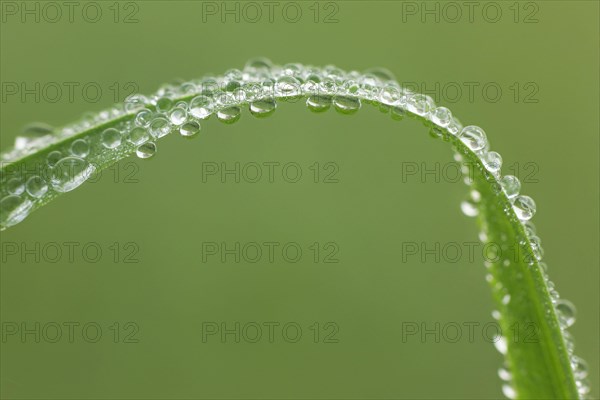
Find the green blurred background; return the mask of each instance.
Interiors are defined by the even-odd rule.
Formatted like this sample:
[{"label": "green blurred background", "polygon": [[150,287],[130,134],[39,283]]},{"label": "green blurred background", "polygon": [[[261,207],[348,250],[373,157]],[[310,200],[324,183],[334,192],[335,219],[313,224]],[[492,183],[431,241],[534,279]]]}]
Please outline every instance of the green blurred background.
[{"label": "green blurred background", "polygon": [[[258,121],[245,112],[240,122],[228,127],[212,119],[204,124],[201,136],[189,142],[173,135],[160,142],[158,154],[151,160],[126,159],[97,179],[32,214],[26,221],[1,233],[2,246],[12,243],[24,248],[59,246],[64,252],[58,261],[6,255],[1,266],[1,319],[5,330],[22,323],[48,329],[37,344],[32,333],[22,342],[18,333],[1,340],[1,398],[502,398],[497,370],[503,360],[481,332],[493,309],[480,251],[473,259],[403,257],[402,243],[447,244],[477,242],[477,225],[459,211],[467,186],[444,179],[444,169],[452,159],[451,149],[413,121],[396,122],[368,106],[350,118],[332,112],[312,115],[302,104],[282,104],[273,117]],[[525,181],[522,191],[538,201],[538,214],[534,220],[542,237],[551,276],[561,295],[577,304],[578,316],[573,332],[577,354],[588,360],[594,397],[599,394],[599,324],[598,1],[478,2],[470,22],[464,5],[458,22],[447,3],[386,1],[275,2],[272,23],[261,1],[262,18],[253,23],[255,7],[236,2],[144,1],[113,3],[95,2],[104,14],[96,24],[84,20],[81,11],[87,3],[78,3],[71,23],[63,6],[62,20],[52,24],[53,11],[38,2],[40,22],[7,13],[6,3],[35,9],[35,2],[4,2],[0,44],[1,81],[51,88],[50,83],[77,82],[73,100],[63,93],[55,103],[49,91],[39,100],[9,96],[1,100],[1,149],[7,149],[26,122],[43,121],[60,127],[88,111],[97,111],[128,95],[132,83],[144,94],[175,78],[190,79],[243,66],[248,57],[267,56],[277,63],[334,64],[347,70],[387,67],[402,82],[424,84],[441,105],[448,106],[464,123],[481,125],[504,160],[503,172],[516,174]],[[202,242],[259,242],[298,243],[304,252],[300,262],[288,263],[277,253],[275,262],[239,263],[211,256],[203,263]],[[304,173],[298,183],[288,183],[276,174],[274,183],[201,179],[206,163],[236,163],[297,162]],[[259,343],[201,336],[206,323],[262,323],[279,322],[273,343],[268,342],[266,327]],[[401,340],[407,322],[438,330],[442,338],[413,336]],[[402,167],[414,163],[420,168],[437,168],[442,177],[402,176]],[[282,339],[281,326],[291,322],[303,328],[297,344]],[[92,242],[104,251],[99,263],[86,262],[81,249]],[[89,323],[103,330],[97,344],[81,337],[81,327]],[[83,97],[81,88],[93,81],[103,89],[97,103]],[[322,263],[328,242],[336,242],[338,263]],[[336,164],[338,183],[323,183],[327,162]],[[53,322],[63,326],[63,337],[56,343],[49,343]],[[455,324],[462,326],[462,338],[452,344],[450,329]],[[64,323],[79,323],[71,344]],[[316,264],[309,246],[316,241],[322,249]],[[474,339],[469,341],[466,323],[477,322]],[[214,9],[234,9],[230,16],[206,14]],[[439,23],[434,15],[420,17],[424,9],[439,9]],[[336,328],[337,343],[324,343],[325,336]],[[319,162],[319,183],[313,183],[313,163]],[[497,23],[489,22],[498,8],[503,12]],[[73,259],[66,254],[70,242],[76,246]],[[502,96],[494,102],[494,87],[502,88]],[[124,262],[133,250],[136,263]],[[471,98],[466,87],[476,85]],[[314,343],[315,322],[320,335]],[[293,24],[298,8],[303,15]]]}]

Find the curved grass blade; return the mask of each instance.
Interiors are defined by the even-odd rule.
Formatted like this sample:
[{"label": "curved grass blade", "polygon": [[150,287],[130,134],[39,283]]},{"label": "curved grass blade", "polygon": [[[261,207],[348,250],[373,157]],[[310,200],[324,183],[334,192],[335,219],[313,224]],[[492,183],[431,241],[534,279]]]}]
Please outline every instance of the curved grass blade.
[{"label": "curved grass blade", "polygon": [[157,140],[176,130],[183,136],[194,136],[200,131],[202,121],[214,114],[223,123],[235,123],[245,105],[255,117],[264,117],[274,113],[278,101],[305,98],[308,109],[321,113],[332,107],[342,114],[356,113],[364,103],[373,104],[397,119],[416,118],[429,127],[432,135],[450,143],[463,166],[470,169],[471,198],[461,205],[465,214],[477,217],[481,230],[481,240],[497,250],[498,256],[486,264],[489,281],[498,309],[493,312],[506,336],[497,338],[496,347],[505,356],[506,364],[498,373],[504,381],[503,391],[506,397],[524,399],[562,399],[585,398],[589,393],[586,363],[573,354],[573,343],[567,329],[574,321],[574,309],[571,303],[560,298],[548,278],[542,256],[541,242],[530,219],[535,212],[535,204],[530,197],[519,195],[520,184],[517,178],[500,174],[502,160],[500,155],[490,150],[486,135],[480,127],[464,126],[445,107],[436,107],[431,98],[402,88],[387,70],[374,69],[362,74],[355,71],[346,72],[332,66],[321,68],[296,64],[276,66],[265,59],[255,59],[248,62],[243,70],[230,70],[222,76],[164,86],[151,97],[132,95],[123,104],[98,114],[86,116],[82,121],[57,131],[36,127],[30,128],[25,136],[18,138],[14,148],[1,155],[0,182],[0,228],[5,229],[20,222],[34,210],[80,185],[95,171],[99,171],[132,154],[145,159],[155,154]]}]

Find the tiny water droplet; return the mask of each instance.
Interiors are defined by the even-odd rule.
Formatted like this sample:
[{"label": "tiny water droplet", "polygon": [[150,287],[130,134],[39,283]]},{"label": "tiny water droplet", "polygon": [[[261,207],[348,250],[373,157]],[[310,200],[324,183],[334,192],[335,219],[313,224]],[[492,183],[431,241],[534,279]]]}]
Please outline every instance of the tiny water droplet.
[{"label": "tiny water droplet", "polygon": [[113,128],[108,128],[102,133],[101,142],[103,146],[109,149],[114,149],[120,146],[121,142],[121,133],[117,129]]},{"label": "tiny water droplet", "polygon": [[506,366],[502,366],[504,367],[499,368],[498,372],[498,376],[504,381],[510,381],[512,378],[512,374],[511,374]]},{"label": "tiny water droplet", "polygon": [[151,157],[155,155],[157,150],[157,145],[153,142],[146,142],[138,147],[136,151],[136,156],[141,159],[146,159]]},{"label": "tiny water droplet", "polygon": [[458,136],[459,136],[462,142],[473,151],[477,151],[481,150],[485,148],[487,144],[487,140],[484,130],[477,126],[467,126],[462,129]]},{"label": "tiny water droplet", "polygon": [[31,176],[26,183],[26,190],[29,195],[35,198],[39,198],[43,196],[48,190],[48,186],[42,178],[38,176]]},{"label": "tiny water droplet", "polygon": [[188,137],[192,137],[199,133],[201,128],[200,124],[196,121],[190,121],[185,123],[180,127],[179,131],[182,136]]},{"label": "tiny water droplet", "polygon": [[420,116],[424,116],[428,115],[431,111],[435,109],[435,104],[433,100],[428,96],[421,94],[414,94],[407,99],[406,107],[408,111]]},{"label": "tiny water droplet", "polygon": [[135,121],[136,125],[143,127],[148,127],[151,122],[153,117],[153,113],[151,110],[147,109],[142,109],[136,114]]},{"label": "tiny water droplet", "polygon": [[520,195],[515,198],[513,205],[513,209],[519,219],[525,221],[531,219],[534,215],[536,211],[536,205],[533,199],[528,196]]},{"label": "tiny water droplet", "polygon": [[241,110],[238,106],[234,106],[221,109],[217,112],[217,116],[218,120],[222,122],[227,124],[231,124],[236,122],[240,119],[241,115]]},{"label": "tiny water droplet", "polygon": [[504,395],[505,396],[509,399],[516,399],[517,396],[515,391],[513,387],[512,386],[508,384],[504,384],[503,386],[502,384],[502,391]]},{"label": "tiny water droplet", "polygon": [[168,97],[162,97],[156,100],[156,110],[162,113],[167,111],[173,107],[173,100]]},{"label": "tiny water droplet", "polygon": [[432,122],[439,126],[443,127],[447,127],[452,121],[452,113],[448,108],[444,107],[438,107],[431,112],[430,118]]},{"label": "tiny water droplet", "polygon": [[124,102],[124,107],[126,112],[129,113],[136,111],[145,107],[149,100],[144,96],[140,94],[134,94],[127,97]]},{"label": "tiny water droplet", "polygon": [[499,335],[494,338],[494,345],[498,352],[500,352],[504,356],[507,352],[507,343],[506,338],[500,335]]},{"label": "tiny water droplet", "polygon": [[51,167],[55,166],[56,163],[61,159],[62,159],[62,155],[60,151],[53,151],[48,154],[47,159],[48,166]]}]

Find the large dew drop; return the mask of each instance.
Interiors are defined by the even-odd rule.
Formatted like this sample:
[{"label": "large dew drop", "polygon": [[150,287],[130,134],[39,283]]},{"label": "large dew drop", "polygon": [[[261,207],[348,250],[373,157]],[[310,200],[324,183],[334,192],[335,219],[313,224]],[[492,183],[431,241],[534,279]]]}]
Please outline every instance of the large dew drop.
[{"label": "large dew drop", "polygon": [[241,110],[238,106],[233,106],[222,109],[217,112],[217,116],[218,120],[224,123],[229,124],[234,123],[240,119],[241,115]]},{"label": "large dew drop", "polygon": [[463,143],[473,151],[477,151],[481,150],[485,148],[487,144],[487,139],[484,131],[480,127],[474,126],[468,126],[463,128],[459,135],[458,135]]},{"label": "large dew drop", "polygon": [[0,199],[0,226],[4,227],[4,228],[12,226],[22,221],[28,214],[32,206],[32,202],[28,199],[20,196],[10,195]]},{"label": "large dew drop", "polygon": [[576,317],[576,309],[573,303],[567,300],[561,299],[555,305],[559,322],[565,327],[571,327],[575,323]]},{"label": "large dew drop", "polygon": [[156,143],[152,142],[146,142],[138,147],[136,151],[136,156],[141,159],[146,159],[151,157],[155,155],[157,150],[157,148]]},{"label": "large dew drop", "polygon": [[323,112],[329,110],[332,103],[332,97],[325,95],[312,95],[306,100],[306,104],[309,110],[318,113]]},{"label": "large dew drop", "polygon": [[337,111],[343,114],[353,114],[357,112],[361,107],[361,103],[360,99],[355,97],[339,96],[334,96],[332,101],[334,106]]},{"label": "large dew drop", "polygon": [[56,163],[56,165],[51,169],[50,179],[52,187],[59,192],[68,192],[78,187],[90,177],[95,172],[95,167],[83,159],[76,157],[65,157]]},{"label": "large dew drop", "polygon": [[249,107],[250,113],[256,117],[266,117],[274,113],[275,109],[276,111],[277,104],[274,98],[267,98],[269,99],[260,100],[250,103]]},{"label": "large dew drop", "polygon": [[533,199],[528,196],[520,195],[515,198],[513,205],[513,209],[517,216],[520,220],[525,221],[530,220],[534,215],[536,211],[536,205]]}]

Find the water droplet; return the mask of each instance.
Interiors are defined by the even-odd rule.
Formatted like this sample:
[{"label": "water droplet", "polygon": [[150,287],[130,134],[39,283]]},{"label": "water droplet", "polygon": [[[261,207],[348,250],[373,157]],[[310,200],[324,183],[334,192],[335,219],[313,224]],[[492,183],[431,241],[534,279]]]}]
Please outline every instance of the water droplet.
[{"label": "water droplet", "polygon": [[533,254],[536,260],[540,261],[543,257],[544,251],[541,245],[541,239],[536,236],[532,236],[528,238],[532,247],[533,253]]},{"label": "water droplet", "polygon": [[251,59],[247,61],[244,67],[246,71],[254,74],[261,73],[267,73],[272,69],[273,63],[269,59],[262,57],[257,57]]},{"label": "water droplet", "polygon": [[192,137],[199,133],[201,128],[200,124],[198,122],[194,121],[190,121],[185,123],[181,126],[179,131],[182,136],[188,137]]},{"label": "water droplet", "polygon": [[51,176],[50,178],[52,186],[57,192],[68,192],[78,187],[90,177],[95,170],[94,166],[83,159],[76,157],[65,157],[56,163],[51,172]]},{"label": "water droplet", "polygon": [[47,159],[48,166],[53,167],[62,157],[62,155],[60,151],[53,151],[48,154]]},{"label": "water droplet", "polygon": [[493,174],[497,174],[500,170],[502,165],[502,158],[500,154],[494,151],[490,151],[485,153],[482,157],[482,161],[486,169]]},{"label": "water droplet", "polygon": [[217,116],[218,120],[227,124],[232,124],[239,120],[241,116],[241,109],[235,105],[231,107],[223,108],[217,112]]},{"label": "water droplet", "polygon": [[516,393],[514,389],[511,385],[507,384],[503,384],[502,387],[502,391],[504,395],[505,396],[509,399],[516,399],[517,397]]},{"label": "water droplet", "polygon": [[82,158],[84,158],[89,154],[90,148],[90,147],[87,141],[83,139],[76,139],[71,145],[70,149],[70,153],[74,156]]},{"label": "water droplet", "polygon": [[275,88],[275,92],[278,96],[287,98],[291,99],[296,98],[301,95],[302,91],[300,81],[292,76],[281,76],[277,81]]},{"label": "water droplet", "polygon": [[156,107],[157,111],[162,113],[167,111],[173,107],[173,100],[168,97],[162,97],[156,100]]},{"label": "water droplet", "polygon": [[249,107],[250,113],[256,117],[266,117],[274,113],[275,109],[276,111],[277,104],[274,98],[269,98],[257,101],[250,103]]},{"label": "water droplet", "polygon": [[498,376],[504,381],[510,381],[512,378],[512,374],[511,374],[506,366],[502,366],[504,367],[499,368],[498,372]]},{"label": "water droplet", "polygon": [[102,133],[101,142],[103,146],[109,149],[114,149],[121,145],[121,133],[117,129],[113,128],[108,128]]},{"label": "water droplet", "polygon": [[157,117],[152,120],[149,127],[149,132],[153,137],[157,138],[161,138],[165,136],[171,132],[171,126],[169,122],[166,118],[161,117]]},{"label": "water droplet", "polygon": [[424,116],[428,115],[431,111],[435,109],[435,104],[433,100],[428,96],[421,94],[415,94],[408,97],[406,107],[408,111],[420,116]]},{"label": "water droplet", "polygon": [[474,126],[468,126],[463,128],[459,135],[462,142],[473,151],[478,151],[485,148],[487,144],[487,139],[484,131],[480,127]]},{"label": "water droplet", "polygon": [[[580,396],[586,396],[591,391],[590,386],[588,381],[584,379],[580,380],[576,380],[576,384],[578,392]],[[585,398],[587,397],[582,397]]]},{"label": "water droplet", "polygon": [[439,126],[443,127],[447,127],[452,121],[452,113],[448,108],[444,107],[438,107],[431,112],[430,118],[432,122]]},{"label": "water droplet", "polygon": [[7,191],[11,194],[15,195],[19,195],[23,193],[25,189],[23,182],[18,178],[14,178],[9,180],[6,184]]},{"label": "water droplet", "polygon": [[35,198],[39,198],[43,196],[48,190],[48,186],[42,178],[38,176],[31,176],[26,183],[26,190],[29,195]]},{"label": "water droplet", "polygon": [[517,216],[521,220],[527,220],[531,219],[534,215],[536,211],[536,205],[533,199],[528,196],[520,195],[515,198],[513,205],[513,209]]},{"label": "water droplet", "polygon": [[0,225],[6,228],[14,225],[20,222],[28,215],[33,203],[28,199],[14,195],[10,195],[0,199]]},{"label": "water droplet", "polygon": [[542,262],[539,262],[538,265],[543,274],[546,275],[548,271],[548,267],[546,263]]},{"label": "water droplet", "polygon": [[469,217],[476,217],[479,213],[479,211],[475,203],[471,200],[466,200],[461,203],[461,209],[464,215],[468,216]]},{"label": "water droplet", "polygon": [[135,121],[136,125],[143,127],[148,127],[151,122],[153,117],[153,113],[151,110],[147,109],[142,109],[136,114]]},{"label": "water droplet", "polygon": [[133,128],[129,133],[127,139],[128,142],[134,145],[138,145],[142,143],[143,143],[149,139],[149,135],[146,129],[138,126],[138,127]]},{"label": "water droplet", "polygon": [[187,110],[183,108],[179,107],[175,107],[177,108],[172,109],[169,114],[169,118],[172,124],[178,126],[182,125],[187,119]]},{"label": "water droplet", "polygon": [[555,305],[557,313],[558,318],[560,323],[567,328],[572,326],[575,322],[576,318],[576,309],[573,303],[564,299],[560,299]]},{"label": "water droplet", "polygon": [[506,294],[502,299],[502,304],[506,305],[510,303],[511,298],[510,294]]},{"label": "water droplet", "polygon": [[588,365],[584,360],[577,356],[572,356],[571,361],[571,365],[576,379],[583,379],[587,378],[589,369]]},{"label": "water droplet", "polygon": [[497,351],[504,355],[507,353],[507,343],[506,338],[500,335],[498,335],[493,339],[495,348],[497,349]]},{"label": "water droplet", "polygon": [[509,199],[512,199],[518,195],[520,191],[521,185],[520,181],[517,177],[510,175],[506,175],[501,179],[500,183],[505,193]]},{"label": "water droplet", "polygon": [[307,98],[306,103],[308,109],[314,112],[318,113],[326,111],[329,109],[332,103],[332,97],[324,95],[312,95]]},{"label": "water droplet", "polygon": [[401,93],[400,89],[394,85],[389,84],[384,87],[381,92],[379,96],[379,100],[383,103],[389,105],[397,105],[401,98]]},{"label": "water droplet", "polygon": [[144,108],[148,102],[148,99],[144,96],[140,94],[134,94],[127,97],[124,102],[124,108],[127,113],[131,113],[140,109]]},{"label": "water droplet", "polygon": [[200,95],[191,100],[189,108],[190,113],[193,117],[201,119],[206,119],[211,115],[213,106],[212,104],[212,100],[209,96]]},{"label": "water droplet", "polygon": [[138,158],[142,159],[146,159],[151,157],[155,155],[157,150],[157,145],[153,142],[146,142],[138,147],[136,151],[136,154]]},{"label": "water droplet", "polygon": [[347,115],[356,113],[361,107],[361,103],[360,99],[355,97],[339,96],[333,96],[332,102],[336,110],[337,111],[343,114],[347,114]]},{"label": "water droplet", "polygon": [[38,122],[26,125],[23,129],[21,134],[16,137],[14,145],[15,149],[22,150],[34,145],[37,140],[53,133],[55,128],[47,124]]},{"label": "water droplet", "polygon": [[500,320],[501,316],[500,312],[497,310],[493,310],[491,314],[494,319],[496,320]]}]

